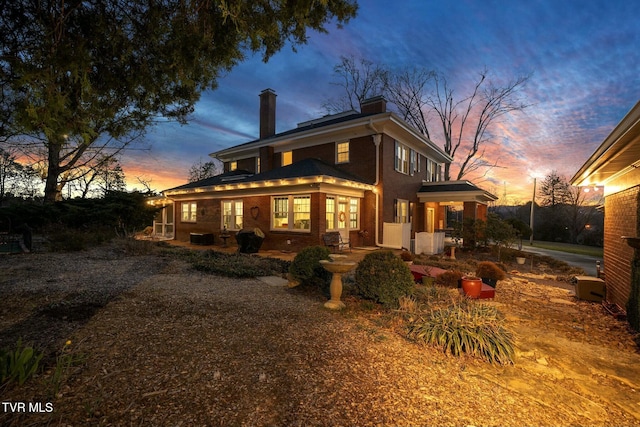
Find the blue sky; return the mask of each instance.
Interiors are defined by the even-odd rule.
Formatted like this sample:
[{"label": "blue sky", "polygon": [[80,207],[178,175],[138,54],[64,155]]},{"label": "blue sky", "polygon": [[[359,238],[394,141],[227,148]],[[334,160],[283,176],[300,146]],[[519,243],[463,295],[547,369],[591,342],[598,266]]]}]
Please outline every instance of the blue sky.
[{"label": "blue sky", "polygon": [[[443,0],[361,0],[358,16],[341,29],[329,26],[329,34],[310,33],[309,42],[293,52],[289,45],[264,64],[259,56],[250,57],[219,80],[219,89],[203,93],[189,124],[162,123],[149,130],[145,143],[151,150],[130,151],[122,161],[128,180],[135,187],[136,176],[150,181],[152,189],[161,190],[185,183],[189,167],[199,160],[207,161],[210,152],[258,138],[259,92],[268,87],[277,92],[277,132],[294,128],[297,123],[324,115],[323,102],[340,94],[333,69],[342,56],[354,56],[399,69],[414,65],[443,73],[459,98],[465,95],[485,66],[496,81],[507,81],[526,74],[532,74],[524,90],[530,107],[503,120],[495,130],[496,138],[487,148],[487,154],[499,159],[499,166],[484,177],[470,178],[501,197],[506,191],[508,199],[524,202],[531,197],[532,176],[542,177],[553,170],[570,178],[640,98],[640,2],[616,0],[463,1]],[[434,132],[432,139],[441,146],[440,136]]]}]

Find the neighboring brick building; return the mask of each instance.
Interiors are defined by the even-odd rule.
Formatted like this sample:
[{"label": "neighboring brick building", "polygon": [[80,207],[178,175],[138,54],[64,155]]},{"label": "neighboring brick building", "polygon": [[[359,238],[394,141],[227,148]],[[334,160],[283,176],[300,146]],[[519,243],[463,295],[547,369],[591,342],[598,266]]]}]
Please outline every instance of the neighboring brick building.
[{"label": "neighboring brick building", "polygon": [[[604,263],[607,300],[624,308],[628,308],[631,295],[640,296],[638,278],[640,274],[640,264],[637,251],[632,248],[633,241],[622,237],[640,237],[640,218],[638,214],[640,207],[640,101],[628,113],[575,175],[571,181],[572,185],[583,186],[604,186],[605,201],[604,206],[605,217],[604,224]],[[637,306],[640,301],[636,301],[631,304]]]},{"label": "neighboring brick building", "polygon": [[365,100],[361,106],[361,112],[351,111],[303,122],[293,129],[279,133],[275,130],[276,94],[267,88],[260,95],[260,138],[210,154],[224,163],[224,174],[164,191],[165,203],[176,216],[173,220],[166,215],[164,221],[172,221],[169,227],[155,227],[170,230],[174,239],[188,241],[191,233],[220,233],[221,228],[231,232],[259,228],[265,236],[263,248],[297,250],[309,245],[322,244],[322,235],[329,231],[339,231],[343,238],[354,246],[410,247],[410,239],[418,232],[432,232],[447,226],[445,206],[453,201],[476,219],[486,219],[486,204],[497,198],[465,181],[459,190],[449,187],[440,198],[431,185],[440,182],[442,165],[453,160],[437,146],[395,114],[386,111],[386,102],[381,96]]}]

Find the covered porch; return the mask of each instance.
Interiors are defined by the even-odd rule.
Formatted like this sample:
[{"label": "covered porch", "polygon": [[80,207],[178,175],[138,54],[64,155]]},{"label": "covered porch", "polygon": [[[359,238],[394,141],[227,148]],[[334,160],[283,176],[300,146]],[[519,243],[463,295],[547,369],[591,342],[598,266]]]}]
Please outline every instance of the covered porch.
[{"label": "covered porch", "polygon": [[467,181],[446,181],[442,182],[424,182],[417,194],[420,206],[424,213],[423,218],[424,224],[416,224],[416,228],[425,231],[415,233],[415,253],[441,253],[444,249],[444,243],[447,238],[451,238],[453,233],[452,214],[456,217],[454,221],[461,223],[463,227],[468,226],[469,220],[479,220],[486,221],[489,203],[495,201],[498,197]]}]

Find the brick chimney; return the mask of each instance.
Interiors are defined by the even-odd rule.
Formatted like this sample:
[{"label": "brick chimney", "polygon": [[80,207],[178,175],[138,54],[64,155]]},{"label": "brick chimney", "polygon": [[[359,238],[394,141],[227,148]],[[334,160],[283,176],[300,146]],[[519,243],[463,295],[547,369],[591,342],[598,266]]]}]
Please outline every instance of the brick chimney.
[{"label": "brick chimney", "polygon": [[378,96],[366,99],[361,103],[361,114],[367,114],[382,113],[386,112],[386,101],[383,96]]},{"label": "brick chimney", "polygon": [[275,135],[276,131],[275,127],[276,117],[276,93],[271,89],[267,88],[260,93],[260,139],[262,139]]}]

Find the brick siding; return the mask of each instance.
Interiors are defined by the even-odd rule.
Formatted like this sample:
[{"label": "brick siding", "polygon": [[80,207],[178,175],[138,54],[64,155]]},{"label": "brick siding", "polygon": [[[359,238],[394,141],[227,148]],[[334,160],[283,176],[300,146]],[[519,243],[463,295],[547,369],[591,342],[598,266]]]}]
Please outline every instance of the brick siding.
[{"label": "brick siding", "polygon": [[631,290],[631,266],[633,261],[634,251],[620,236],[638,236],[638,199],[640,195],[640,186],[636,186],[620,192],[605,197],[604,242],[604,258],[605,278],[607,294],[606,299],[625,308]]}]

